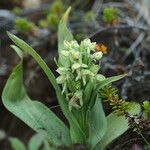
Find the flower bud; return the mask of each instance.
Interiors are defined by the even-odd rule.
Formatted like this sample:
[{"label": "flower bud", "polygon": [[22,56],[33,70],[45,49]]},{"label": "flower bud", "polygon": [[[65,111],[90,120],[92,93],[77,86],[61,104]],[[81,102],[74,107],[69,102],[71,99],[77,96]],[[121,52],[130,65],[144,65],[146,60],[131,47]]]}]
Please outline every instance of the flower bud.
[{"label": "flower bud", "polygon": [[64,83],[66,79],[65,80],[65,76],[62,75],[58,77],[57,76],[56,80],[58,84],[63,84]]},{"label": "flower bud", "polygon": [[95,52],[92,56],[94,60],[98,60],[98,61],[102,58],[103,54],[102,52]]},{"label": "flower bud", "polygon": [[73,73],[75,69],[76,70],[80,68],[82,66],[78,63],[74,63],[72,66],[72,69]]},{"label": "flower bud", "polygon": [[62,50],[61,53],[62,55],[68,57],[69,55],[69,51],[66,50]]},{"label": "flower bud", "polygon": [[105,80],[105,76],[104,76],[100,74],[98,74],[97,76],[96,74],[96,79],[97,81],[101,81]]},{"label": "flower bud", "polygon": [[91,49],[93,51],[94,51],[96,46],[96,42],[91,42],[91,40],[90,39],[86,39],[82,41],[80,45],[82,49],[86,49],[89,54]]},{"label": "flower bud", "polygon": [[68,41],[64,41],[64,45],[67,50],[77,50],[79,47],[79,43],[78,45],[77,41],[73,40],[69,42]]},{"label": "flower bud", "polygon": [[60,74],[66,74],[68,71],[68,69],[63,67],[59,67],[56,71]]},{"label": "flower bud", "polygon": [[80,52],[79,51],[71,50],[70,52],[71,56],[75,59],[79,59],[80,55]]}]

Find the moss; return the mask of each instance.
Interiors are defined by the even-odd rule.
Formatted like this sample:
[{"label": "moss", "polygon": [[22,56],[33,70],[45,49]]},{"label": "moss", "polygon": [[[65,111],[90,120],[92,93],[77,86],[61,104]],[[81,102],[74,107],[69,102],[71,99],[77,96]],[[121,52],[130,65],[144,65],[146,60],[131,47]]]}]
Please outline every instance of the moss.
[{"label": "moss", "polygon": [[109,7],[108,7],[104,9],[103,12],[103,19],[105,23],[111,24],[113,21],[118,19],[119,11],[117,8]]},{"label": "moss", "polygon": [[19,32],[28,33],[26,32],[31,32],[34,27],[34,24],[26,19],[27,18],[19,18],[15,20],[15,27]]}]

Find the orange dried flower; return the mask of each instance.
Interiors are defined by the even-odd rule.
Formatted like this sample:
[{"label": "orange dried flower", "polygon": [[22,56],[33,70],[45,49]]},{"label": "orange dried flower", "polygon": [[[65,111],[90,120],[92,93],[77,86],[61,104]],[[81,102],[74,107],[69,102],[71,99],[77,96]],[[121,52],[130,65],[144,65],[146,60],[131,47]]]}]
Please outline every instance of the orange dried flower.
[{"label": "orange dried flower", "polygon": [[100,51],[104,54],[108,53],[107,52],[107,48],[104,44],[100,43],[101,44],[97,44],[95,50],[97,51],[95,52],[100,52]]},{"label": "orange dried flower", "polygon": [[113,102],[113,98],[111,94],[110,96],[109,94],[108,99],[110,102]]}]

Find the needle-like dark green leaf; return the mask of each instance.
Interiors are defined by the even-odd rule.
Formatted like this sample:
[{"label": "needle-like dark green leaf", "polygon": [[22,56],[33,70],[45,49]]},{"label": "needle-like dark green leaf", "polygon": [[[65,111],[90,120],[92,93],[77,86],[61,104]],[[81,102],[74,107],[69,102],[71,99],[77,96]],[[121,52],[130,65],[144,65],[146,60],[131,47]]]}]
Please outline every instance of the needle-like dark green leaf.
[{"label": "needle-like dark green leaf", "polygon": [[119,75],[111,77],[109,77],[99,83],[98,84],[96,87],[97,88],[93,91],[92,98],[91,96],[89,107],[92,108],[95,103],[95,100],[97,96],[97,92],[102,88],[107,85],[111,83],[119,80],[125,77],[127,75],[125,74],[121,75]]}]

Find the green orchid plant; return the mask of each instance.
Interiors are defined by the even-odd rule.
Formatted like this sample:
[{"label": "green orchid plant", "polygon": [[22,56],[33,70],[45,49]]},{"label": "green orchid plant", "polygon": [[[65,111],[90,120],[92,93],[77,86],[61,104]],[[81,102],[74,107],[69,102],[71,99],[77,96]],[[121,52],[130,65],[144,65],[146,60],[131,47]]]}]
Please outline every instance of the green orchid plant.
[{"label": "green orchid plant", "polygon": [[[99,91],[107,85],[124,77],[126,75],[120,75],[106,78],[100,73],[99,63],[103,55],[103,53],[99,51],[95,51],[96,43],[92,42],[88,39],[83,40],[80,44],[75,41],[71,33],[66,26],[69,13],[71,8],[69,8],[64,15],[59,24],[58,33],[58,59],[55,61],[58,68],[57,71],[59,75],[57,79],[47,65],[35,50],[22,40],[10,33],[7,34],[15,44],[11,46],[17,53],[21,60],[19,64],[15,67],[6,84],[2,96],[3,103],[7,109],[23,121],[30,127],[37,132],[44,131],[47,136],[48,142],[56,149],[63,145],[69,148],[76,144],[79,144],[84,146],[86,150],[103,150],[118,137],[128,130],[128,120],[123,116],[119,116],[114,112],[106,116],[103,108]],[[48,108],[40,102],[33,100],[31,100],[27,94],[23,85],[23,55],[26,53],[31,55],[45,73],[55,90],[58,102],[61,109],[68,122],[68,126],[62,121]],[[139,114],[140,110],[140,106],[135,103],[129,103],[129,112],[132,114]]]},{"label": "green orchid plant", "polygon": [[41,130],[40,132],[39,130],[39,132],[32,136],[27,145],[27,146],[20,140],[19,139],[14,137],[10,137],[9,139],[11,146],[12,149],[15,150],[28,150],[26,149],[31,150],[37,150],[41,149],[41,146],[43,150],[52,150],[52,148],[51,148],[49,143],[48,142],[46,132],[45,132]]}]

